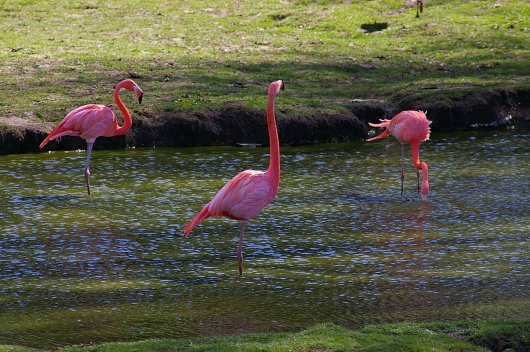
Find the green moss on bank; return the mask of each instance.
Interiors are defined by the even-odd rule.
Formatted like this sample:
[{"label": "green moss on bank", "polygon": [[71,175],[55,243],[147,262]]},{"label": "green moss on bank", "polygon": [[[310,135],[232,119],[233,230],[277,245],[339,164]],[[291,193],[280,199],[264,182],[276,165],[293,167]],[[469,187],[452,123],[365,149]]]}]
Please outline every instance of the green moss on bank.
[{"label": "green moss on bank", "polygon": [[[421,18],[415,18],[415,9],[405,7],[403,0],[367,1],[210,1],[162,2],[151,0],[111,1],[41,1],[12,0],[0,3],[0,84],[2,91],[0,102],[0,117],[15,116],[38,122],[59,120],[74,107],[91,102],[111,103],[111,89],[121,78],[134,77],[145,91],[145,105],[137,107],[129,97],[135,114],[151,115],[164,111],[215,109],[236,102],[248,107],[263,108],[267,84],[274,79],[285,79],[288,88],[283,98],[283,112],[294,115],[344,112],[353,99],[381,99],[397,101],[403,98],[447,102],[491,89],[507,89],[528,87],[530,70],[528,36],[530,25],[530,4],[524,0],[501,1],[495,0],[434,0],[427,3]],[[374,23],[387,25],[383,30],[371,32],[363,30]]]},{"label": "green moss on bank", "polygon": [[[413,323],[390,324],[371,326],[358,330],[351,330],[332,324],[319,325],[296,333],[277,333],[245,334],[237,336],[196,338],[192,339],[155,339],[137,342],[119,343],[109,343],[91,346],[68,347],[60,349],[61,352],[85,352],[174,351],[263,351],[279,352],[284,351],[330,351],[418,351],[503,351],[509,348],[519,351],[530,351],[530,321],[516,322],[474,322],[430,323],[417,324]],[[27,352],[36,350],[27,348],[10,346],[0,346],[0,352]]]}]

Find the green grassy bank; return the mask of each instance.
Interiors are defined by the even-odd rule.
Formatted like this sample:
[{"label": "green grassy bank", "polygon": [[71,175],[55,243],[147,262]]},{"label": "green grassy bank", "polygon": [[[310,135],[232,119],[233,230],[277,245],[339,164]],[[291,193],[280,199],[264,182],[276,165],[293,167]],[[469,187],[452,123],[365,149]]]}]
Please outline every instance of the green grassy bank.
[{"label": "green grassy bank", "polygon": [[[158,339],[129,343],[109,343],[100,345],[62,348],[60,352],[93,351],[201,351],[292,351],[317,352],[348,351],[415,351],[419,352],[424,351],[530,351],[530,321],[524,322],[468,322],[411,324],[407,323],[386,325],[369,326],[359,330],[351,330],[332,324],[319,325],[297,333],[273,333],[253,334],[225,337],[211,337],[191,339]],[[14,346],[0,346],[0,352],[23,352],[40,350]]]},{"label": "green grassy bank", "polygon": [[156,1],[152,0],[108,1],[99,0],[77,1],[8,0],[0,3],[0,125],[23,125],[58,121],[74,107],[91,102],[111,103],[111,88],[121,79],[133,77],[145,91],[145,104],[140,107],[130,104],[136,114],[150,116],[163,112],[215,109],[233,103],[264,109],[266,86],[272,80],[283,79],[288,89],[282,99],[282,112],[294,116],[320,113],[342,113],[355,98],[397,102],[403,99],[451,101],[492,89],[528,89],[530,69],[530,4],[525,0],[432,0],[426,2],[424,13],[417,19],[415,8],[405,7],[403,0],[367,1],[309,1],[305,0],[271,1]]}]

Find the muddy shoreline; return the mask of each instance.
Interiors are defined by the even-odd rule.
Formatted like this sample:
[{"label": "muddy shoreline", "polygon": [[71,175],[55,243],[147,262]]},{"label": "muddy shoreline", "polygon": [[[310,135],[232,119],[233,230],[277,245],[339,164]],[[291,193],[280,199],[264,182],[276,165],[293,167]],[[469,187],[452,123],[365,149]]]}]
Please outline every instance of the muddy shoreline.
[{"label": "muddy shoreline", "polygon": [[[282,145],[292,145],[359,140],[367,138],[369,131],[368,122],[377,122],[381,117],[389,118],[401,110],[426,110],[428,118],[433,121],[431,127],[433,132],[491,128],[498,128],[530,122],[530,88],[521,90],[496,90],[447,103],[424,102],[405,97],[397,102],[391,102],[355,99],[349,104],[347,113],[334,115],[318,115],[299,117],[288,116],[282,112],[281,108],[277,108],[277,120],[280,140]],[[109,138],[100,137],[95,144],[95,149],[118,149],[128,147],[176,147],[226,145],[234,145],[239,143],[268,144],[268,138],[265,120],[265,112],[234,105],[215,110],[196,112],[185,111],[163,112],[155,116],[133,116],[133,126],[127,135]],[[0,154],[26,153],[39,152],[38,146],[51,129],[49,125],[12,126],[0,126]],[[86,145],[79,137],[64,137],[59,140],[50,142],[45,150],[61,150],[84,149]]]}]

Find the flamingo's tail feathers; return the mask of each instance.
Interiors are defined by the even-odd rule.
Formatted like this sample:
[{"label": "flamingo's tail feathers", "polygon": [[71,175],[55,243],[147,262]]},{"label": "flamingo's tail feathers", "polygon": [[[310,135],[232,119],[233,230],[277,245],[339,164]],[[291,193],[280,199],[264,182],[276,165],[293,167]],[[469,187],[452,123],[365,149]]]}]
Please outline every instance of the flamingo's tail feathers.
[{"label": "flamingo's tail feathers", "polygon": [[377,139],[381,139],[386,137],[392,134],[387,130],[384,130],[382,133],[376,136],[366,140],[368,141],[372,141]]},{"label": "flamingo's tail feathers", "polygon": [[[390,124],[391,120],[385,119],[380,119],[381,122],[379,123],[369,123],[369,126],[373,127],[384,128],[385,128]],[[366,140],[369,141],[384,138],[390,135],[390,133],[388,130],[384,130],[382,133],[375,137]]]},{"label": "flamingo's tail feathers", "polygon": [[80,133],[73,133],[70,131],[68,131],[63,127],[64,123],[64,119],[60,124],[56,126],[39,146],[40,150],[41,149],[50,141],[60,137],[66,134],[75,135],[80,135]]},{"label": "flamingo's tail feathers", "polygon": [[45,139],[39,146],[40,149],[42,149],[50,140],[52,136],[52,134],[51,134],[49,135],[45,138]]},{"label": "flamingo's tail feathers", "polygon": [[391,120],[385,119],[380,119],[381,122],[376,124],[377,123],[370,123],[368,124],[372,127],[386,127],[390,124]]},{"label": "flamingo's tail feathers", "polygon": [[195,227],[201,222],[210,216],[209,211],[209,204],[210,206],[209,202],[182,230],[182,233],[186,236],[188,236]]}]

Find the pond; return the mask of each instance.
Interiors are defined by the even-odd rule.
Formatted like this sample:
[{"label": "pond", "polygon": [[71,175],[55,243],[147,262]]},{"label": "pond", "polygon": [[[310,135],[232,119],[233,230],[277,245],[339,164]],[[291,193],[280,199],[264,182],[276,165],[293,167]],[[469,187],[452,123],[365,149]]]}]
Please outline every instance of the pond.
[{"label": "pond", "polygon": [[529,268],[530,199],[530,130],[434,133],[431,140],[421,145],[421,159],[429,164],[431,191],[428,201],[421,201],[416,192],[416,175],[408,151],[404,197],[400,196],[400,146],[393,138],[375,142],[358,142],[282,148],[282,178],[277,199],[247,226],[244,278],[239,278],[235,256],[238,236],[237,222],[213,217],[199,225],[188,238],[178,233],[227,180],[244,168],[265,169],[268,164],[268,148],[246,148],[228,147],[94,151],[92,162],[92,196],[87,196],[82,171],[86,157],[82,151],[0,156],[0,343],[49,348],[71,344],[136,340],[157,337],[173,338],[262,331],[292,331],[323,322],[332,322],[353,328],[383,322],[473,319],[514,319],[530,317],[530,275]]}]

